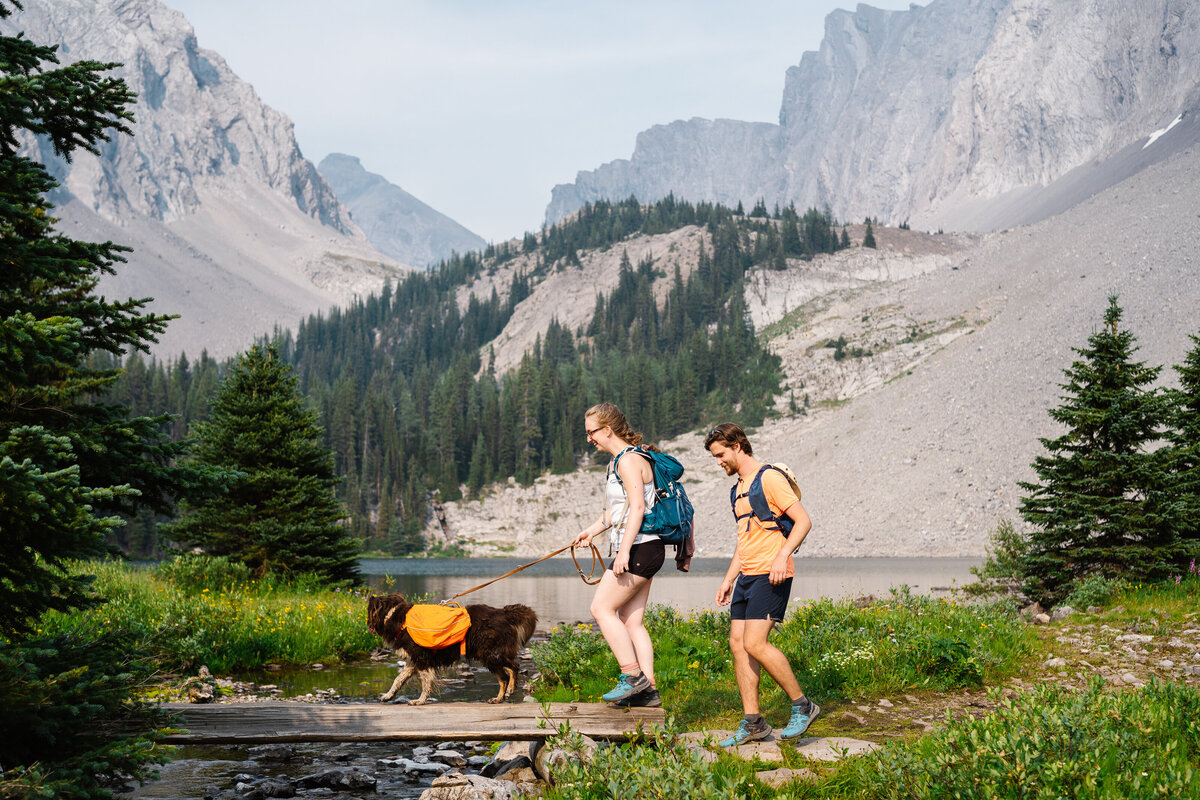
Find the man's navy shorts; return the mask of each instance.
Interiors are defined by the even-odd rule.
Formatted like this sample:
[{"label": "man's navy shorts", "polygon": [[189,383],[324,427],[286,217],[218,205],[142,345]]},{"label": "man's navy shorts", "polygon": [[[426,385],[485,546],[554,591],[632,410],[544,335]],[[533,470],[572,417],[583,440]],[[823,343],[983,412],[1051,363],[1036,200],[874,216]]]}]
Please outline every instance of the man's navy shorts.
[{"label": "man's navy shorts", "polygon": [[755,620],[768,619],[778,622],[783,621],[793,579],[789,578],[776,585],[771,585],[768,574],[752,575],[739,574],[732,596],[730,610],[732,620]]}]

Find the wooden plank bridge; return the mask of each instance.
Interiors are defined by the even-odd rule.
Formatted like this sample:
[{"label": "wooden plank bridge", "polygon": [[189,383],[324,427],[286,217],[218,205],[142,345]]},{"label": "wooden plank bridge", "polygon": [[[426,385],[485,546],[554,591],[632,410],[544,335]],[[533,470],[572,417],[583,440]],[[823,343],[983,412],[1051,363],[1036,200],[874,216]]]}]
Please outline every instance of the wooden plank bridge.
[{"label": "wooden plank bridge", "polygon": [[572,730],[600,740],[625,740],[641,729],[664,723],[665,715],[661,708],[620,709],[603,703],[520,703],[492,704],[459,702],[421,706],[381,704],[336,704],[324,705],[278,701],[246,703],[201,704],[167,703],[161,707],[181,716],[180,732],[167,736],[164,741],[175,744],[256,744],[282,742],[352,742],[414,740],[427,741],[470,739],[495,740],[541,740],[557,734],[560,726],[567,722]]}]

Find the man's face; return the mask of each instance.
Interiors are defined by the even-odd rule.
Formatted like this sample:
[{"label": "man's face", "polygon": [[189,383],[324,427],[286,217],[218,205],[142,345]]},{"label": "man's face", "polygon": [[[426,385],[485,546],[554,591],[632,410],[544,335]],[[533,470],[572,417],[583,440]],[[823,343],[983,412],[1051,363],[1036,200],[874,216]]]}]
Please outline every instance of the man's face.
[{"label": "man's face", "polygon": [[709,448],[710,453],[717,461],[719,466],[723,468],[727,475],[734,475],[737,471],[738,459],[741,453],[740,448],[736,445],[729,447],[719,442],[714,442]]}]

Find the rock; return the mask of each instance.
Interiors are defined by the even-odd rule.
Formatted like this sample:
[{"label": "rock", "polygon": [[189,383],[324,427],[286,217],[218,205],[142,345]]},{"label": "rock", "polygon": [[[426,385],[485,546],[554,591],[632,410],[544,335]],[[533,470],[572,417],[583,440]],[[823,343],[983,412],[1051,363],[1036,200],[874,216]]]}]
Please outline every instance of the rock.
[{"label": "rock", "polygon": [[780,768],[778,769],[758,772],[755,776],[757,780],[766,785],[777,789],[788,783],[798,780],[814,780],[818,776],[809,769],[798,769]]},{"label": "rock", "polygon": [[1028,620],[1045,612],[1038,602],[1035,601],[1020,610],[1019,615],[1024,619]]},{"label": "rock", "polygon": [[836,761],[846,757],[858,755],[879,749],[879,745],[873,742],[845,737],[822,737],[820,738],[802,738],[794,740],[797,752],[806,758],[819,761]]},{"label": "rock", "polygon": [[211,679],[212,675],[209,669],[206,665],[201,665],[199,669],[197,674],[200,679],[205,680]]},{"label": "rock", "polygon": [[568,763],[581,761],[588,762],[599,746],[596,741],[586,736],[580,735],[580,748],[568,748],[556,744],[544,746],[538,749],[534,761],[534,767],[539,777],[548,782],[553,783],[553,773]]},{"label": "rock", "polygon": [[1181,670],[1182,674],[1189,675],[1200,675],[1200,665],[1186,665]]},{"label": "rock", "polygon": [[861,716],[852,712],[844,711],[838,717],[852,722],[860,726],[866,726],[866,720]]},{"label": "rock", "polygon": [[274,761],[279,762],[290,761],[296,757],[295,749],[291,746],[286,744],[267,744],[250,747],[247,752],[249,756],[255,760],[264,761]]},{"label": "rock", "polygon": [[412,753],[414,760],[421,760],[430,756],[435,752],[435,748],[431,746],[421,746],[414,747]]},{"label": "rock", "polygon": [[407,772],[421,774],[432,774],[439,775],[449,771],[453,768],[448,765],[437,761],[428,760],[424,761],[419,761],[403,759],[403,769]]},{"label": "rock", "polygon": [[492,757],[482,755],[473,755],[466,759],[468,767],[475,769],[481,769],[493,761]]},{"label": "rock", "polygon": [[1174,668],[1175,664],[1174,662],[1168,659],[1164,659],[1157,662],[1156,666],[1162,669],[1166,669],[1168,670]]},{"label": "rock", "polygon": [[1088,606],[1086,610],[1087,613],[1092,615],[1101,613],[1103,611],[1102,607],[1096,606]]},{"label": "rock", "polygon": [[887,699],[880,699],[878,702],[878,706],[886,708],[893,708],[894,704]]},{"label": "rock", "polygon": [[533,794],[538,790],[536,785],[523,786],[507,781],[492,779],[477,775],[464,775],[457,772],[434,779],[430,788],[421,793],[420,800],[511,800],[523,794]]},{"label": "rock", "polygon": [[533,762],[528,755],[521,754],[509,759],[502,761],[495,759],[481,770],[480,774],[487,778],[497,777],[508,772],[528,767],[532,767]]},{"label": "rock", "polygon": [[1052,621],[1049,615],[1042,613],[1034,616],[1032,620],[1034,624],[1043,625],[1049,624]]},{"label": "rock", "polygon": [[210,684],[205,683],[203,684],[189,686],[187,696],[189,702],[195,704],[210,703],[214,701],[215,697],[215,688]]},{"label": "rock", "polygon": [[296,782],[297,786],[304,789],[323,788],[356,791],[369,790],[374,791],[377,782],[375,777],[355,769],[342,770],[337,768],[297,778]]},{"label": "rock", "polygon": [[539,777],[532,767],[525,766],[517,769],[505,771],[495,776],[495,779],[519,784],[536,783],[539,779]]},{"label": "rock", "polygon": [[1152,635],[1133,633],[1128,633],[1117,636],[1115,642],[1147,643],[1153,641],[1154,637]]},{"label": "rock", "polygon": [[1050,615],[1051,621],[1057,622],[1067,618],[1075,613],[1075,609],[1069,606],[1063,605],[1054,608]]},{"label": "rock", "polygon": [[496,752],[493,757],[495,761],[502,763],[522,755],[528,758],[532,763],[542,742],[527,740],[516,740],[504,743]]},{"label": "rock", "polygon": [[285,778],[268,778],[259,783],[256,788],[267,798],[289,798],[296,796],[296,788],[292,781]]},{"label": "rock", "polygon": [[1045,663],[1045,666],[1051,668],[1065,668],[1068,663],[1066,659],[1059,657],[1049,658]]},{"label": "rock", "polygon": [[1132,685],[1136,685],[1142,682],[1137,678],[1134,674],[1130,672],[1126,672],[1120,676],[1122,680],[1127,684]]},{"label": "rock", "polygon": [[430,761],[440,762],[455,767],[464,767],[467,763],[466,758],[460,753],[454,750],[444,749],[446,750],[439,749],[429,756]]}]

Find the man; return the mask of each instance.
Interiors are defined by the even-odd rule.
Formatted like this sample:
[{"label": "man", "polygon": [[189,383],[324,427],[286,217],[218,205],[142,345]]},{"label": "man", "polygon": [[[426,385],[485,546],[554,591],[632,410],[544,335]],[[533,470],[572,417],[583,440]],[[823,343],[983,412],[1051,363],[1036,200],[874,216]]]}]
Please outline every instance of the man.
[{"label": "man", "polygon": [[727,573],[715,596],[718,606],[730,604],[731,621],[730,642],[737,682],[745,715],[736,732],[720,744],[729,747],[769,737],[773,731],[760,713],[758,692],[761,667],[765,669],[792,701],[790,721],[780,734],[784,739],[802,736],[821,709],[805,696],[784,654],[767,640],[775,624],[784,618],[794,572],[792,555],[811,529],[811,521],[786,473],[756,460],[745,432],[735,423],[721,423],[706,436],[705,446],[727,474],[739,478],[731,494],[738,530],[736,550]]}]

